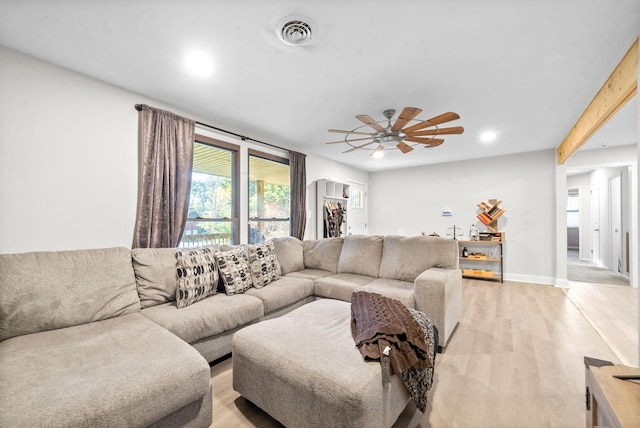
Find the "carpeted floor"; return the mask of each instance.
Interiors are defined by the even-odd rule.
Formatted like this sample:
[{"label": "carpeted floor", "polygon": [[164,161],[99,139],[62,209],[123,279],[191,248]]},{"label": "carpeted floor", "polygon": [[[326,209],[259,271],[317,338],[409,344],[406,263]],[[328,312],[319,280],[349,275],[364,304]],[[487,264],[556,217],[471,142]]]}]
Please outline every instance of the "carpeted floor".
[{"label": "carpeted floor", "polygon": [[579,259],[577,250],[568,250],[567,277],[569,281],[574,281],[596,283],[620,285],[629,286],[629,282],[628,278],[593,264],[593,263],[581,261]]}]

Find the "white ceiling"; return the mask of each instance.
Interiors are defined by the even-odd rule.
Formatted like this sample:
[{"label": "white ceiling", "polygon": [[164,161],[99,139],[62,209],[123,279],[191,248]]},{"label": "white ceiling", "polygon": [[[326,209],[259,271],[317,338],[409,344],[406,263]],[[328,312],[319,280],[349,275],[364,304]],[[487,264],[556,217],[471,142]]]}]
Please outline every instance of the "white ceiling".
[{"label": "white ceiling", "polygon": [[[369,171],[556,148],[638,35],[640,23],[640,1],[636,0],[414,0],[322,0],[118,1],[77,0],[0,0],[0,44],[178,107],[211,124],[258,139],[311,152]],[[341,137],[327,132],[329,128],[352,129],[362,125],[354,116],[362,113],[383,121],[382,111],[390,107],[399,111],[407,105],[425,110],[417,119],[426,119],[451,110],[462,116],[450,126],[463,125],[465,134],[445,137],[445,144],[433,149],[417,149],[405,155],[393,149],[381,160],[371,159],[367,150],[344,154],[344,144],[325,145]],[[285,15],[306,14],[318,27],[313,42],[305,47],[290,47],[277,40],[275,26]],[[609,145],[636,143],[637,102],[633,102],[625,116],[606,139]],[[215,63],[211,76],[197,79],[185,70],[183,59],[193,48],[208,53]],[[499,135],[493,143],[480,143],[478,136],[489,128]]]}]

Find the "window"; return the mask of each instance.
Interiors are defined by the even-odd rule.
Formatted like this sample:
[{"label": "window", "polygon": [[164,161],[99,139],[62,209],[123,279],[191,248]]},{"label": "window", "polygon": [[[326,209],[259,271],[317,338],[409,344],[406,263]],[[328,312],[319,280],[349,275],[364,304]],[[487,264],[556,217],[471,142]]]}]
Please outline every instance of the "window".
[{"label": "window", "polygon": [[290,176],[288,159],[278,157],[249,149],[249,244],[258,243],[270,238],[280,236],[288,236],[290,232]]},{"label": "window", "polygon": [[239,243],[238,232],[238,207],[239,199],[237,195],[239,146],[202,136],[196,135],[194,150],[191,191],[188,217],[181,243],[182,247],[200,246],[215,244],[235,244]]},{"label": "window", "polygon": [[567,227],[572,228],[579,228],[579,195],[577,189],[569,191],[567,207]]},{"label": "window", "polygon": [[351,208],[361,209],[363,208],[364,194],[363,190],[359,189],[351,189],[350,193],[351,203]]}]

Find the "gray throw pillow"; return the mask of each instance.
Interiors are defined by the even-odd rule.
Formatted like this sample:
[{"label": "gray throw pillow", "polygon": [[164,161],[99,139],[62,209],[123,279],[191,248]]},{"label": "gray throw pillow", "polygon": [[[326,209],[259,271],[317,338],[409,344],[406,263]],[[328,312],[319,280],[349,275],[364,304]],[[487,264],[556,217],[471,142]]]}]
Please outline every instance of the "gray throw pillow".
[{"label": "gray throw pillow", "polygon": [[247,256],[243,247],[238,247],[229,251],[218,251],[214,253],[217,261],[220,274],[224,284],[226,295],[242,294],[248,289],[252,287],[252,280]]},{"label": "gray throw pillow", "polygon": [[253,286],[255,288],[262,288],[280,277],[280,267],[275,252],[274,242],[270,240],[263,243],[255,245],[248,245],[247,250]]},{"label": "gray throw pillow", "polygon": [[218,279],[218,273],[216,261],[213,250],[209,248],[201,248],[190,250],[179,250],[175,252],[176,262],[177,285],[176,292],[176,302],[178,308],[183,308],[207,297],[216,294]]}]

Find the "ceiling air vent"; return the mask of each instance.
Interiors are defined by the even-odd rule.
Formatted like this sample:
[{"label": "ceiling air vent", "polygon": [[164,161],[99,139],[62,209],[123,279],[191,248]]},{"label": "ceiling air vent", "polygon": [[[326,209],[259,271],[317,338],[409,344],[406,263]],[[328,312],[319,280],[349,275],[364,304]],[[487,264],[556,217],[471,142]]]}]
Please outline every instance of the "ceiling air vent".
[{"label": "ceiling air vent", "polygon": [[310,18],[303,16],[297,16],[288,16],[279,21],[276,32],[280,40],[284,43],[291,46],[303,46],[309,44],[313,39],[316,33],[314,22]]}]

